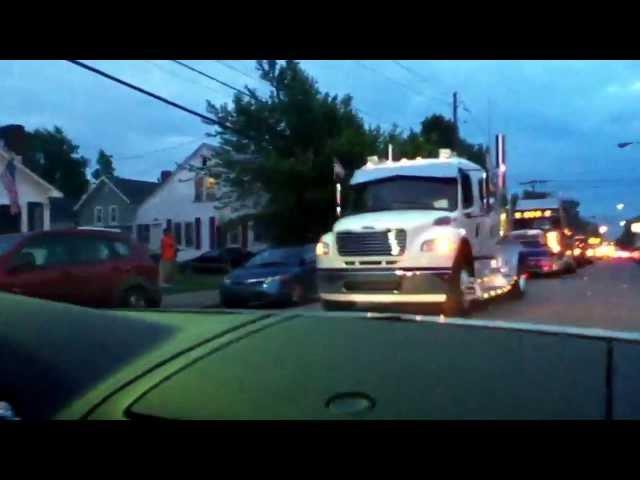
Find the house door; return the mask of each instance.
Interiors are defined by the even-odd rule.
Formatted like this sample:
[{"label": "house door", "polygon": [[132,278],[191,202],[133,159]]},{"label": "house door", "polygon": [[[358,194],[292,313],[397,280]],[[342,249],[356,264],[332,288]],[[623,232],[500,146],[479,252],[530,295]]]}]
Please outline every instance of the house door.
[{"label": "house door", "polygon": [[210,251],[215,249],[217,244],[216,239],[216,222],[215,217],[209,217],[209,247]]},{"label": "house door", "polygon": [[44,208],[42,203],[38,202],[28,202],[27,206],[28,220],[28,231],[42,231],[44,228]]},{"label": "house door", "polygon": [[20,233],[21,229],[21,217],[20,213],[13,215],[11,214],[9,205],[0,205],[0,234]]}]

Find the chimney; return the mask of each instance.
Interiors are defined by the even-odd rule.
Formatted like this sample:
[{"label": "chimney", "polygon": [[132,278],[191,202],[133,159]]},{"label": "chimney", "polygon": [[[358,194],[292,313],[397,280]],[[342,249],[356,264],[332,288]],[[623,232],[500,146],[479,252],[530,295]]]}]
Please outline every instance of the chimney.
[{"label": "chimney", "polygon": [[171,176],[172,172],[173,171],[167,170],[162,170],[160,176],[160,183],[165,183],[167,179]]},{"label": "chimney", "polygon": [[26,152],[26,134],[24,126],[20,125],[7,125],[0,127],[0,139],[4,141],[5,148],[11,151],[17,156],[24,157]]}]

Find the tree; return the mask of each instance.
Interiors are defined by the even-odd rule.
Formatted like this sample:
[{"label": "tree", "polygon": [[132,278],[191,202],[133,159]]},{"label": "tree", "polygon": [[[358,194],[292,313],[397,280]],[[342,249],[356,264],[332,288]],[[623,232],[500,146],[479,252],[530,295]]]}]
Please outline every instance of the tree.
[{"label": "tree", "polygon": [[66,197],[75,200],[79,199],[87,190],[89,183],[86,173],[86,169],[89,163],[88,159],[78,154],[79,147],[72,142],[60,127],[54,126],[53,130],[45,129],[37,129],[32,132],[26,132],[26,151],[23,161],[25,166],[62,192]]},{"label": "tree", "polygon": [[104,176],[113,176],[115,173],[115,168],[113,164],[113,156],[107,154],[104,150],[100,149],[97,157],[96,162],[97,168],[93,170],[91,175],[94,180],[98,180],[100,178]]},{"label": "tree", "polygon": [[486,167],[486,156],[488,149],[481,144],[473,144],[460,137],[458,130],[453,121],[448,119],[441,115],[437,114],[426,117],[421,124],[421,128],[420,133],[422,137],[423,141],[422,145],[425,149],[428,156],[437,157],[439,149],[447,148],[453,150],[459,155],[483,167]]},{"label": "tree", "polygon": [[362,119],[354,110],[352,97],[348,95],[340,97],[321,92],[315,80],[302,70],[297,61],[257,61],[256,68],[260,76],[271,87],[268,96],[262,100],[252,88],[244,87],[247,95],[235,94],[231,107],[226,104],[218,106],[208,102],[207,110],[217,120],[230,126],[231,130],[220,129],[216,133],[221,147],[229,152],[253,155],[260,160],[255,162],[234,162],[231,155],[222,156],[217,174],[219,179],[229,187],[228,203],[245,201],[264,192],[267,198],[264,219],[268,220],[273,242],[281,243],[314,242],[330,228],[335,220],[335,195],[332,175],[334,159],[338,159],[348,173],[363,165],[367,157],[379,149],[382,136],[380,128],[366,128]]}]

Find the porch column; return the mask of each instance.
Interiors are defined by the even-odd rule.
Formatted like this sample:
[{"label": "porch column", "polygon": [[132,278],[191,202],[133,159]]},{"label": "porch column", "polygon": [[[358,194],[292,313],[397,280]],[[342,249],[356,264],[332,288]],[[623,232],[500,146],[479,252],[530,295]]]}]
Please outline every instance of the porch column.
[{"label": "porch column", "polygon": [[28,232],[28,207],[27,203],[20,203],[20,214],[21,218],[20,225],[20,233],[24,233]]},{"label": "porch column", "polygon": [[50,222],[50,203],[46,201],[43,205],[43,230],[47,231],[51,229]]}]

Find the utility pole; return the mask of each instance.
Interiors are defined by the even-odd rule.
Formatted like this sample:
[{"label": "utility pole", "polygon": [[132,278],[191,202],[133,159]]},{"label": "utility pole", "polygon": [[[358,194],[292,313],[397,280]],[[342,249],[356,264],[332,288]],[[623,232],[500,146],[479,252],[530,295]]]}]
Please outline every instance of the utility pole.
[{"label": "utility pole", "polygon": [[453,120],[455,127],[455,133],[454,144],[452,147],[454,151],[456,150],[457,146],[457,140],[459,135],[458,118],[458,92],[454,91],[453,94]]},{"label": "utility pole", "polygon": [[458,107],[459,109],[458,100],[458,94],[457,92],[453,92],[453,120],[457,131],[458,127]]}]

